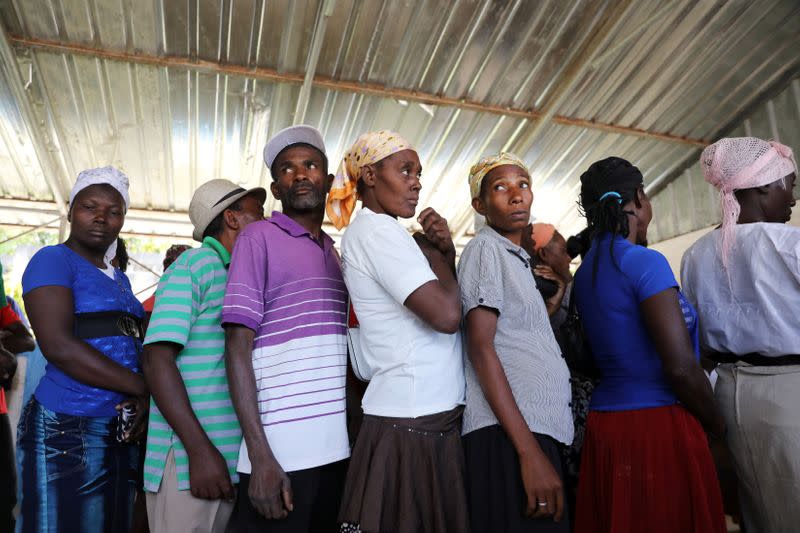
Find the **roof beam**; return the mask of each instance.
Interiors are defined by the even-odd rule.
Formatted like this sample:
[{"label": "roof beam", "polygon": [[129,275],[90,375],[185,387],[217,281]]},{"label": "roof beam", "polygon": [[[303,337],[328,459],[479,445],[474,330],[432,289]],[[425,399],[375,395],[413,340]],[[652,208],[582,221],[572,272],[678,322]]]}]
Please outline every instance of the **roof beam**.
[{"label": "roof beam", "polygon": [[[477,112],[527,119],[533,121],[549,118],[552,123],[652,139],[660,141],[703,147],[709,142],[700,139],[583,119],[551,114],[555,106],[546,114],[536,110],[485,103],[464,98],[459,98],[407,89],[391,88],[383,84],[336,79],[316,74],[313,78],[312,85],[320,88],[380,97],[404,100],[437,106],[452,107]],[[274,82],[301,85],[307,80],[303,73],[282,73],[270,68],[260,67],[253,68],[243,65],[225,64],[179,56],[160,56],[92,47],[81,44],[9,35],[9,41],[14,45],[46,52],[87,56],[116,61],[162,67],[167,67],[227,75],[233,75]]]}]

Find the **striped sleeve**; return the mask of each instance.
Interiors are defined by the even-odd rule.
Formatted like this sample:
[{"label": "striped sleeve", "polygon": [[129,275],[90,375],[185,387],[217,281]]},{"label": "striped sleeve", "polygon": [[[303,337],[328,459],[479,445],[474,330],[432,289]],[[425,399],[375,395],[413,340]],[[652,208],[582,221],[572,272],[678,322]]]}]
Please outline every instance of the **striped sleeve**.
[{"label": "striped sleeve", "polygon": [[197,318],[197,314],[200,304],[200,292],[185,257],[183,261],[177,261],[167,270],[159,283],[156,293],[156,298],[153,311],[146,334],[144,345],[159,342],[170,342],[175,343],[183,347],[187,344],[191,326]]},{"label": "striped sleeve", "polygon": [[245,231],[238,236],[232,254],[223,306],[222,319],[222,324],[238,324],[257,331],[264,317],[264,288],[266,284],[267,258],[266,249]]}]

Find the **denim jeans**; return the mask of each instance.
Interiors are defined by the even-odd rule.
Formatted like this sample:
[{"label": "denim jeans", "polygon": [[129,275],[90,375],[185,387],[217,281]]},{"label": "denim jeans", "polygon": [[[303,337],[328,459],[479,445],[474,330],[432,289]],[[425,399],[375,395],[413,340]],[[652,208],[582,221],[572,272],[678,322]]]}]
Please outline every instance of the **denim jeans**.
[{"label": "denim jeans", "polygon": [[115,438],[116,417],[85,417],[57,413],[47,409],[32,398],[23,411],[18,428],[18,458],[22,498],[18,532],[79,532],[84,533],[125,532],[129,529],[136,477],[138,448],[134,445],[118,443]]}]

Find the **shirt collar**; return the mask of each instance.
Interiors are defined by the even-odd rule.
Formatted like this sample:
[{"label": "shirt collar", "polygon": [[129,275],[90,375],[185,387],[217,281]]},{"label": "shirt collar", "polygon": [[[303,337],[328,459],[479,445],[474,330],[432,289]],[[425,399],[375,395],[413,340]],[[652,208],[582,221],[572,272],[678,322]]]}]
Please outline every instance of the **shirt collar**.
[{"label": "shirt collar", "polygon": [[[310,232],[297,222],[281,212],[273,211],[268,221],[277,226],[291,236],[296,238],[304,236],[308,236],[313,241],[314,239]],[[320,237],[326,250],[328,248],[333,244],[333,239],[322,230],[320,232]]]},{"label": "shirt collar", "polygon": [[527,251],[519,245],[517,245],[505,237],[501,235],[487,224],[481,231],[486,232],[489,237],[502,244],[505,249],[519,258],[524,262],[529,262],[531,258]]},{"label": "shirt collar", "polygon": [[202,246],[210,248],[216,252],[222,261],[226,269],[229,265],[231,260],[231,254],[218,240],[210,236],[208,236],[203,239]]}]

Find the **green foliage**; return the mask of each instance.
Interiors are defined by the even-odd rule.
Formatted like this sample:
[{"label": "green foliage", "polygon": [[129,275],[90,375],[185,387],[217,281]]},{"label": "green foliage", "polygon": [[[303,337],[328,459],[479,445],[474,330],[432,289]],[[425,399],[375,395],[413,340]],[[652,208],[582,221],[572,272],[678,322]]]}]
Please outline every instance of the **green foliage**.
[{"label": "green foliage", "polygon": [[[15,249],[20,246],[31,245],[41,247],[57,244],[58,236],[55,232],[43,230],[38,230],[15,238],[11,241],[0,244],[0,256],[6,256],[14,253]],[[4,228],[0,227],[0,242],[16,236],[25,231],[17,228]]]},{"label": "green foliage", "polygon": [[156,253],[163,254],[170,244],[165,245],[162,239],[157,240],[152,238],[130,237],[123,237],[129,255],[133,255],[147,253]]}]

